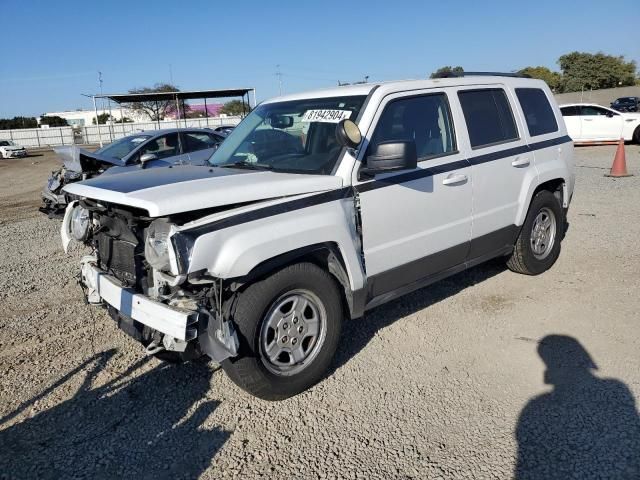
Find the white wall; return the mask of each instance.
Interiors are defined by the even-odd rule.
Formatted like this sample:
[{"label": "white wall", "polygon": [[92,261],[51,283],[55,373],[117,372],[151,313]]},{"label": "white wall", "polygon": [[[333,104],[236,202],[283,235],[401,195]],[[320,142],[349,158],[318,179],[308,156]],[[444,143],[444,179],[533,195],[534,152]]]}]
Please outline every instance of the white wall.
[{"label": "white wall", "polygon": [[74,135],[72,127],[52,127],[48,128],[17,129],[15,130],[0,130],[0,139],[7,139],[12,140],[18,145],[26,147],[44,147],[60,145],[70,145],[74,143]]},{"label": "white wall", "polygon": [[213,128],[224,125],[237,125],[242,117],[211,117],[209,118],[171,120],[156,122],[142,122],[118,124],[111,125],[107,124],[98,126],[92,125],[76,128],[74,133],[73,127],[63,127],[41,128],[6,130],[0,130],[0,139],[9,139],[22,146],[35,148],[61,145],[84,144],[99,144],[101,139],[104,145],[117,139],[137,132],[167,128],[207,128]]}]

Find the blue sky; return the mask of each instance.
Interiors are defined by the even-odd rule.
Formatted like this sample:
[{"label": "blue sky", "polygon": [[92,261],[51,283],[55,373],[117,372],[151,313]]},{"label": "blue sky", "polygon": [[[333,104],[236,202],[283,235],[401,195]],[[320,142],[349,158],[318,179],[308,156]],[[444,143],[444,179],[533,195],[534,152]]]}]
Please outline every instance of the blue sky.
[{"label": "blue sky", "polygon": [[170,64],[174,82],[183,90],[234,87],[256,87],[259,101],[278,94],[276,64],[281,66],[284,93],[336,85],[337,81],[358,81],[368,74],[371,81],[424,77],[441,65],[461,65],[468,70],[509,71],[533,64],[555,68],[559,55],[575,50],[623,55],[640,63],[640,11],[637,0],[622,0],[613,5],[603,1],[493,1],[316,1],[134,1],[0,0],[2,15],[0,34],[0,117],[40,114],[49,111],[91,107],[90,101],[79,95],[98,91],[97,71],[103,71],[104,92],[117,92],[170,80]]}]

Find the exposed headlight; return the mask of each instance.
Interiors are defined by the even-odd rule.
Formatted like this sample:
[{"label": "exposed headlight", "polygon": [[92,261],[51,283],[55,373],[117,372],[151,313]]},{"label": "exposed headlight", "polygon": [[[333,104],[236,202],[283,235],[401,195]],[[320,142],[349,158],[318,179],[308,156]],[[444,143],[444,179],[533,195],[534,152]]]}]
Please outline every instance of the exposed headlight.
[{"label": "exposed headlight", "polygon": [[163,219],[158,219],[151,223],[147,231],[147,236],[145,242],[145,256],[147,261],[154,269],[167,272],[170,268],[169,245],[169,236],[172,225]]},{"label": "exposed headlight", "polygon": [[87,239],[90,226],[90,218],[89,211],[79,206],[76,206],[71,213],[70,228],[71,233],[75,240],[81,242]]}]

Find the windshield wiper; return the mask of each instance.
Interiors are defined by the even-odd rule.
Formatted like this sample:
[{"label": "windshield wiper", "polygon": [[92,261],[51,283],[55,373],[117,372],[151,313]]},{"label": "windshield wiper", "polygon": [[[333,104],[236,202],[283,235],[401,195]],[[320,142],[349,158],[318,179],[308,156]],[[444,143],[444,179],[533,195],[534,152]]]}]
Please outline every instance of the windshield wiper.
[{"label": "windshield wiper", "polygon": [[273,170],[273,167],[271,165],[244,161],[239,161],[230,164],[214,165],[214,167],[225,168],[242,168],[258,170]]}]

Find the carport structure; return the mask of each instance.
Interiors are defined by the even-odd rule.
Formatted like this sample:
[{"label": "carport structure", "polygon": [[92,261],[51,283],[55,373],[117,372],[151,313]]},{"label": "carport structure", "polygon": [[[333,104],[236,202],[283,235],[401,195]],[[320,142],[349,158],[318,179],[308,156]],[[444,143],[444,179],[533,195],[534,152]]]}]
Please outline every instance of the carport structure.
[{"label": "carport structure", "polygon": [[[240,97],[243,105],[243,114],[247,113],[251,110],[250,93],[252,93],[253,99],[253,107],[256,107],[256,97],[255,88],[233,88],[231,89],[200,90],[188,91],[162,92],[138,93],[110,94],[92,94],[94,95],[83,94],[84,96],[92,98],[96,120],[96,125],[98,125],[98,116],[96,99],[107,99],[116,103],[120,108],[121,118],[123,118],[122,105],[127,103],[154,102],[158,107],[158,102],[167,101],[171,101],[175,102],[176,114],[176,127],[180,128],[180,122],[181,112],[183,112],[183,119],[186,128],[186,115],[185,100],[204,99],[205,118],[208,118],[207,99]],[[102,141],[99,128],[98,133],[100,136],[100,143],[102,147]],[[158,115],[156,119],[160,127],[160,119]]]}]

